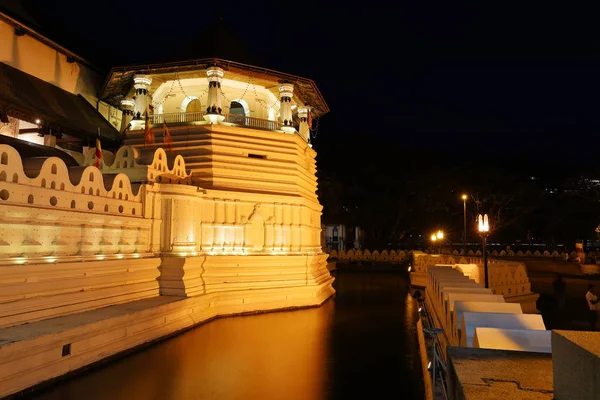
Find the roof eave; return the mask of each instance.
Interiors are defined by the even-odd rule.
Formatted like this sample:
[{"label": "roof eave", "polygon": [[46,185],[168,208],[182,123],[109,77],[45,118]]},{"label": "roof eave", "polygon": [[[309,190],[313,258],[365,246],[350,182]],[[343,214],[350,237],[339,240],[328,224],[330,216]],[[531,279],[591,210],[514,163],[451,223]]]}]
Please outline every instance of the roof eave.
[{"label": "roof eave", "polygon": [[321,115],[327,114],[330,110],[322,95],[318,89],[314,81],[310,79],[262,67],[258,67],[233,61],[216,58],[208,58],[204,59],[198,59],[179,62],[151,64],[141,64],[128,66],[112,67],[104,83],[100,92],[100,99],[106,98],[105,94],[107,87],[115,73],[139,72],[148,74],[169,72],[173,70],[185,69],[202,68],[212,65],[217,65],[221,67],[233,67],[252,72],[256,72],[275,77],[282,82],[286,81],[292,83],[301,81],[303,83],[309,85],[316,95],[320,103]]}]

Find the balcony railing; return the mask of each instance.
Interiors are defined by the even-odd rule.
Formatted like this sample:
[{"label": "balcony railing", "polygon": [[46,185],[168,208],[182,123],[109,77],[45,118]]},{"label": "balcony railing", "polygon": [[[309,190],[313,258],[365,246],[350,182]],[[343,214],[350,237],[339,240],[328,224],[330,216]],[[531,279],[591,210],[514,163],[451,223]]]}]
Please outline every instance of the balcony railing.
[{"label": "balcony railing", "polygon": [[188,113],[177,113],[155,114],[151,114],[149,117],[150,123],[155,124],[162,124],[163,122],[170,123],[181,123],[199,121],[203,121],[204,112],[192,112]]},{"label": "balcony railing", "polygon": [[[224,118],[224,122],[257,129],[268,130],[280,130],[282,125],[281,122],[233,114],[223,114]],[[161,124],[165,121],[167,124],[176,123],[182,123],[204,121],[204,112],[192,112],[188,113],[174,113],[152,114],[149,116],[150,124]]]}]

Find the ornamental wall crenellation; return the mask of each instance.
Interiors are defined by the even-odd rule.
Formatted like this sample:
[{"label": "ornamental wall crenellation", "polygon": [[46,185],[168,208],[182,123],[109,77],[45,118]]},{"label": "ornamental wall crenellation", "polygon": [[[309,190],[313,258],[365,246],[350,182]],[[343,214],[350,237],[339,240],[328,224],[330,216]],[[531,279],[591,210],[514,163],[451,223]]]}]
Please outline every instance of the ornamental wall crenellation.
[{"label": "ornamental wall crenellation", "polygon": [[[167,162],[167,154],[161,148],[144,151],[125,146],[117,151],[112,164],[101,164],[101,169],[91,166],[67,167],[61,159],[52,157],[37,165],[22,159],[11,146],[1,145],[0,150],[0,219],[0,259],[21,263],[23,258],[48,257],[52,262],[71,257],[101,259],[105,257],[165,253],[191,255],[200,253],[217,254],[320,254],[320,222],[321,205],[304,197],[269,196],[268,201],[262,194],[202,189],[191,185],[190,174],[186,172],[184,159],[179,155]],[[132,185],[130,178],[146,183]],[[28,173],[23,172],[23,164],[28,164]],[[94,162],[93,158],[88,157],[87,162]]]}]

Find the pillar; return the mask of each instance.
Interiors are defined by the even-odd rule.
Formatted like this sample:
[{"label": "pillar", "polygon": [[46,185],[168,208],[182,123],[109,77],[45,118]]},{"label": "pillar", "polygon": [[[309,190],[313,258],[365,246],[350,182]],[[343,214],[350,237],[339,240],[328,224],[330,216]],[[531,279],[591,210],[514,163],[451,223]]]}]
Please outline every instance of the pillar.
[{"label": "pillar", "polygon": [[281,129],[285,132],[290,133],[295,133],[296,131],[293,125],[293,119],[292,115],[291,102],[293,95],[293,91],[294,89],[293,84],[286,83],[279,86],[280,98],[280,121],[282,125]]},{"label": "pillar", "polygon": [[44,134],[43,139],[44,137],[44,145],[47,146],[52,147],[56,147],[56,136],[53,135],[49,133],[48,134]]},{"label": "pillar", "polygon": [[144,119],[144,115],[148,108],[149,100],[148,102],[149,91],[152,80],[149,76],[138,74],[134,76],[135,99],[133,119]]},{"label": "pillar", "polygon": [[121,109],[123,113],[120,132],[124,132],[128,127],[133,118],[133,115],[135,107],[135,101],[131,99],[123,99],[120,103]]},{"label": "pillar", "polygon": [[221,84],[224,74],[223,70],[218,67],[214,66],[207,69],[206,73],[209,84],[208,97],[207,101],[208,105],[204,119],[213,124],[224,120],[224,116],[222,114],[221,89]]},{"label": "pillar", "polygon": [[38,135],[43,137],[43,144],[46,146],[52,147],[56,147],[56,136],[54,135],[53,134],[52,130],[49,125],[45,123],[41,123],[40,126],[39,134]]},{"label": "pillar", "polygon": [[298,107],[298,115],[300,122],[299,129],[299,133],[302,138],[308,142],[310,141],[310,126],[308,121],[309,117],[309,113],[311,112],[311,108],[308,106]]}]

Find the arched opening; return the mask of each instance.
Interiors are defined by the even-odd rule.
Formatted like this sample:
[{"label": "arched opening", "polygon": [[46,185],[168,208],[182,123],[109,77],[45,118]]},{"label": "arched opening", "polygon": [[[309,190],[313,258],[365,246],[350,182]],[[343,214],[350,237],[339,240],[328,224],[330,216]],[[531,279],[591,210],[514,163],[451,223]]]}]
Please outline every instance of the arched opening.
[{"label": "arched opening", "polygon": [[[197,113],[201,113],[202,110],[199,98],[195,96],[186,96],[182,102],[181,107],[181,112],[187,114]],[[194,114],[183,118],[192,121],[197,118],[202,114]]]},{"label": "arched opening", "polygon": [[247,120],[245,117],[249,115],[249,111],[247,103],[243,99],[239,99],[231,102],[229,111],[230,117],[230,122],[243,125],[247,124]]},{"label": "arched opening", "polygon": [[190,101],[186,108],[186,113],[195,113],[200,112],[202,111],[200,99],[192,99],[194,100]]}]

